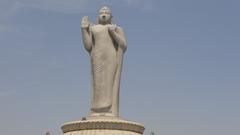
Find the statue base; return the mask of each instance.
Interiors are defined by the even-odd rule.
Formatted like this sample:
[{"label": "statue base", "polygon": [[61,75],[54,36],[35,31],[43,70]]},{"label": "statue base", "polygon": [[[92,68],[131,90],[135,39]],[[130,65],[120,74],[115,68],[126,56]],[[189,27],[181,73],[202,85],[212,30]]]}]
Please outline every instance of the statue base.
[{"label": "statue base", "polygon": [[118,117],[87,117],[85,120],[69,122],[62,125],[62,127],[61,127],[64,134],[62,135],[142,135],[144,131],[144,126],[138,123],[125,120],[122,119]]}]

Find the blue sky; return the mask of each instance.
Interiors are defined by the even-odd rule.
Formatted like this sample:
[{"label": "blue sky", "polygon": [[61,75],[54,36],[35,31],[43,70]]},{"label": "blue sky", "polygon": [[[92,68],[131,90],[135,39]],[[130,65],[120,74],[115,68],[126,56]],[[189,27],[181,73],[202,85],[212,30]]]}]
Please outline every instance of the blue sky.
[{"label": "blue sky", "polygon": [[120,109],[120,115],[124,118],[142,123],[146,126],[145,135],[152,131],[156,134],[169,135],[232,135],[240,134],[239,128],[240,124],[240,38],[240,7],[240,1],[236,0],[120,0],[100,0],[96,1],[90,0],[0,0],[0,7],[0,133],[6,135],[28,135],[43,134],[48,130],[53,135],[61,135],[60,125],[65,122],[79,119],[89,113],[90,99],[90,68],[89,57],[82,44],[80,29],[80,21],[83,16],[88,15],[91,21],[95,22],[98,10],[103,5],[108,5],[112,10],[114,22],[123,28],[127,37],[128,49],[124,57],[124,61],[121,86]]}]

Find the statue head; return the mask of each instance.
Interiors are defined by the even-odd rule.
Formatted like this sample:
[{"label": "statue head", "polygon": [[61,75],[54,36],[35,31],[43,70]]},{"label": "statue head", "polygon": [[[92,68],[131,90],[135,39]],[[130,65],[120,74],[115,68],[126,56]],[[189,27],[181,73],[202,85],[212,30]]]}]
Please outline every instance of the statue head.
[{"label": "statue head", "polygon": [[112,22],[112,16],[111,11],[107,6],[103,6],[99,11],[99,14],[97,19],[97,23],[100,24],[105,24],[103,25],[107,24],[111,24]]}]

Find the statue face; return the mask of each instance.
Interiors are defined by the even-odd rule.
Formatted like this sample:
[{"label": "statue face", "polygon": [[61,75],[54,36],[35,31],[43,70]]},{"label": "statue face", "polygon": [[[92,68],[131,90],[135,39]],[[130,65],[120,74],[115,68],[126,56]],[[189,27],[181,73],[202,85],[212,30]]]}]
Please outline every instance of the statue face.
[{"label": "statue face", "polygon": [[110,9],[107,7],[102,7],[99,11],[99,22],[102,24],[106,24],[111,23],[111,18],[112,18]]}]

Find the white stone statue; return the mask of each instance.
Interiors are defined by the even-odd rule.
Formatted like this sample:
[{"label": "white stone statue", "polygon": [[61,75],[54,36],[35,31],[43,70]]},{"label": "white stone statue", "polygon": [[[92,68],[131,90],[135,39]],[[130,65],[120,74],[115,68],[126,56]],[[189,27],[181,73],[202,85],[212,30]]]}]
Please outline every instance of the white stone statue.
[{"label": "white stone statue", "polygon": [[82,33],[82,37],[85,49],[89,52],[91,60],[92,78],[92,97],[91,112],[90,116],[119,116],[119,93],[120,81],[122,65],[123,55],[127,48],[126,44],[126,40],[122,28],[112,23],[112,17],[110,9],[105,6],[99,10],[99,14],[97,20],[97,24],[94,25],[90,24],[88,17],[86,16],[82,18],[81,27]]}]

